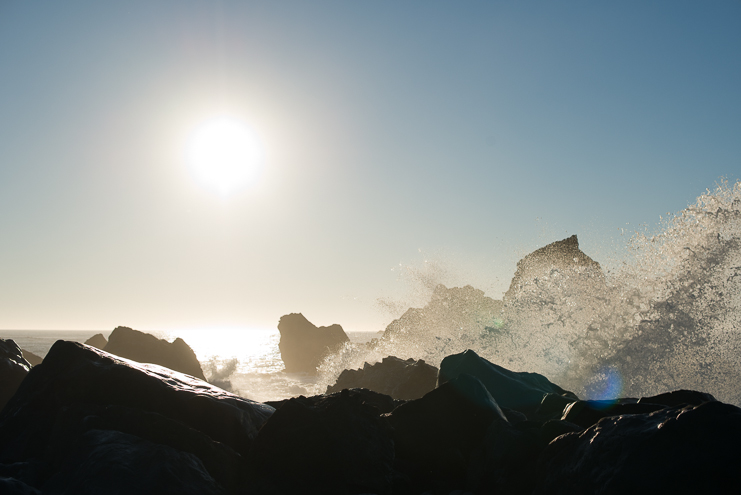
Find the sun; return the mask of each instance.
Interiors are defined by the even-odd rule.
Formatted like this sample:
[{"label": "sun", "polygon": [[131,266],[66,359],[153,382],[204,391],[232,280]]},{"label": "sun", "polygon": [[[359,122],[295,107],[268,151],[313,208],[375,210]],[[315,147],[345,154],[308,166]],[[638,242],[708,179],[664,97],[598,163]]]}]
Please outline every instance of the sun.
[{"label": "sun", "polygon": [[196,180],[203,186],[221,195],[225,196],[255,183],[262,171],[264,164],[264,155],[262,145],[258,136],[246,123],[231,117],[217,117],[204,122],[194,129],[187,145],[186,158],[189,166]]}]

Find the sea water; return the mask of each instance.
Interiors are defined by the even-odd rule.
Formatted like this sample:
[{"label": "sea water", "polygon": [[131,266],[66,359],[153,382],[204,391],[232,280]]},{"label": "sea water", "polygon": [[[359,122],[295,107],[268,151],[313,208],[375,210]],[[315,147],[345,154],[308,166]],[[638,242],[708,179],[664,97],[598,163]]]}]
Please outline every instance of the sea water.
[{"label": "sea water", "polygon": [[[720,183],[716,189],[699,196],[694,204],[664,220],[654,231],[634,234],[626,244],[626,255],[617,263],[603,263],[604,278],[598,283],[581,273],[553,270],[528,282],[526,294],[509,296],[496,314],[489,311],[491,299],[471,295],[472,291],[440,292],[446,296],[421,309],[419,321],[391,337],[367,344],[377,333],[348,333],[351,342],[325,360],[316,375],[285,373],[278,348],[278,329],[190,330],[151,333],[170,340],[181,336],[194,350],[209,380],[253,400],[263,401],[323,393],[344,369],[358,368],[388,356],[421,359],[437,367],[445,356],[471,348],[484,358],[515,371],[537,372],[584,398],[610,399],[620,396],[642,396],[683,388],[705,391],[728,403],[741,404],[741,184]],[[13,338],[24,348],[43,356],[57,337],[81,342],[98,332],[22,332],[0,331],[0,338]]]}]

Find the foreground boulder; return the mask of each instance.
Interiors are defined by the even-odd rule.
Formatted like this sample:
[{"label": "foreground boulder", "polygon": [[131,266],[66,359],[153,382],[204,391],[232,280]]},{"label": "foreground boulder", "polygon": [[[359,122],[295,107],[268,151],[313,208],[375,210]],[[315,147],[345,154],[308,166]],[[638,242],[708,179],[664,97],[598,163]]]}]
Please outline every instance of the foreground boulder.
[{"label": "foreground boulder", "polygon": [[30,370],[31,366],[24,358],[22,351],[18,345],[12,340],[8,340],[0,339],[0,411],[14,394]]},{"label": "foreground boulder", "polygon": [[741,452],[738,448],[741,438],[741,408],[718,402],[706,402],[697,406],[671,407],[649,414],[622,415],[605,418],[584,431],[567,434],[554,439],[543,452],[540,458],[535,494],[644,494],[667,493],[736,493],[741,485]]},{"label": "foreground boulder", "polygon": [[474,458],[481,455],[485,434],[493,422],[507,422],[505,415],[479,379],[463,373],[422,397],[399,406],[387,417],[394,430],[394,440],[397,458],[401,469],[409,478],[411,486],[416,490],[450,490],[463,487],[470,464]]},{"label": "foreground boulder", "polygon": [[47,493],[234,493],[252,476],[245,459],[261,426],[274,411],[272,407],[240,398],[192,377],[156,365],[135,363],[74,342],[57,341],[42,363],[32,369],[0,416],[0,473]]},{"label": "foreground boulder", "polygon": [[104,348],[106,352],[142,363],[149,363],[158,365],[205,380],[205,376],[193,350],[181,338],[177,338],[171,343],[147,333],[142,332],[126,327],[119,326],[113,330]]},{"label": "foreground boulder", "polygon": [[260,483],[253,485],[253,493],[316,493],[337,494],[360,493],[391,494],[393,478],[394,445],[388,425],[377,409],[363,400],[363,394],[345,391],[325,397],[311,398],[300,397],[283,402],[258,433],[254,451],[254,462],[262,475]]},{"label": "foreground boulder", "polygon": [[336,324],[326,327],[317,327],[310,322],[300,313],[294,313],[280,317],[278,328],[280,335],[279,347],[286,372],[297,372],[316,373],[318,366],[326,356],[340,349],[349,339],[340,325]]},{"label": "foreground boulder", "polygon": [[408,400],[420,398],[435,388],[437,380],[438,371],[435,367],[425,363],[424,360],[417,360],[411,359],[403,360],[394,356],[385,357],[381,362],[372,365],[365,363],[362,369],[352,370],[344,370],[340,375],[334,385],[328,386],[326,393],[328,394],[351,388],[364,388],[388,395],[395,399]]},{"label": "foreground boulder", "polygon": [[547,378],[537,373],[521,372],[514,372],[490,362],[480,357],[472,350],[468,350],[461,353],[445,357],[441,363],[438,381],[438,386],[463,374],[468,374],[478,378],[501,407],[518,410],[528,415],[534,414],[547,394],[557,394],[572,400],[578,399],[575,395],[550,382]]}]

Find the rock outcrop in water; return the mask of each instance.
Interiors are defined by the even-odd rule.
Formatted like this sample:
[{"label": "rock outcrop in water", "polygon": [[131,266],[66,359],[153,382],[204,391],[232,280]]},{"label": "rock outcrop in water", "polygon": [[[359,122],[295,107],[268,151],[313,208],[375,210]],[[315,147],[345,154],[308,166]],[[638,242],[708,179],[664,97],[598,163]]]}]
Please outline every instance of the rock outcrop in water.
[{"label": "rock outcrop in water", "polygon": [[399,318],[388,325],[383,334],[382,340],[412,340],[420,338],[424,339],[429,336],[438,337],[459,336],[486,327],[496,325],[502,309],[502,302],[485,296],[484,292],[469,285],[461,288],[455,287],[451,289],[439,283],[435,288],[427,305],[423,308],[410,308]]},{"label": "rock outcrop in water", "polygon": [[108,342],[106,338],[100,333],[94,335],[85,341],[84,344],[101,349],[101,350],[105,348]]},{"label": "rock outcrop in water", "polygon": [[31,366],[24,358],[20,347],[13,340],[9,340],[0,339],[0,411],[14,394],[30,370]]},{"label": "rock outcrop in water", "polygon": [[579,249],[579,244],[576,234],[568,238],[554,242],[536,250],[521,259],[517,264],[516,272],[504,297],[504,301],[510,301],[519,297],[529,290],[529,286],[536,284],[540,281],[549,279],[555,271],[563,274],[576,273],[583,277],[592,278],[599,283],[604,283],[604,277],[600,264],[592,259]]},{"label": "rock outcrop in water", "polygon": [[258,430],[272,413],[274,408],[235,396],[192,377],[156,365],[135,363],[78,343],[59,341],[54,344],[41,365],[33,368],[0,415],[0,473],[44,493],[137,493],[148,494],[171,493],[202,494],[232,493],[250,477],[250,465],[245,461]]},{"label": "rock outcrop in water", "polygon": [[23,357],[31,366],[35,366],[41,363],[43,359],[39,356],[27,350],[23,349],[21,349]]},{"label": "rock outcrop in water", "polygon": [[297,372],[316,373],[317,368],[324,358],[331,353],[336,351],[349,340],[341,326],[336,324],[326,327],[317,327],[310,322],[300,313],[293,313],[281,317],[278,324],[278,329],[280,333],[279,349],[287,372]]},{"label": "rock outcrop in water", "polygon": [[205,380],[205,376],[193,350],[180,338],[175,339],[172,343],[149,334],[126,327],[119,326],[113,330],[104,348],[106,352],[142,363],[149,363],[158,365]]},{"label": "rock outcrop in water", "polygon": [[393,356],[389,356],[374,364],[365,363],[362,369],[352,370],[344,370],[338,378],[335,384],[327,387],[326,393],[330,394],[344,389],[363,388],[388,395],[395,399],[408,400],[417,399],[434,389],[437,381],[438,369],[420,360],[409,359],[403,360]]}]

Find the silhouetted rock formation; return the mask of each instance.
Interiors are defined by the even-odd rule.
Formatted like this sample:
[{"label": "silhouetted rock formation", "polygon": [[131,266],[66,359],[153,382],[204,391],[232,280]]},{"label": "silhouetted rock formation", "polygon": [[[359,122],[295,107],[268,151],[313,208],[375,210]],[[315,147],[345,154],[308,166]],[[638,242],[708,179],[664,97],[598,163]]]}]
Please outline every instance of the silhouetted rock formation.
[{"label": "silhouetted rock formation", "polygon": [[718,402],[707,402],[697,406],[671,407],[653,413],[616,416],[603,419],[584,431],[567,434],[554,440],[541,454],[539,471],[534,478],[539,480],[534,494],[605,494],[620,493],[643,494],[668,493],[737,493],[741,479],[738,468],[741,463],[741,452],[737,447],[741,437],[741,408]]},{"label": "silhouetted rock formation", "polygon": [[319,365],[327,355],[338,350],[344,344],[350,341],[340,325],[336,324],[326,327],[317,327],[310,322],[300,313],[294,313],[280,317],[278,328],[280,334],[279,349],[287,372],[300,372],[315,373]]},{"label": "silhouetted rock formation", "polygon": [[[0,415],[0,493],[111,493],[236,495],[245,493],[410,494],[426,493],[589,494],[636,493],[736,493],[740,479],[741,409],[715,401],[709,394],[683,390],[637,399],[619,399],[614,403],[580,400],[538,374],[511,372],[467,351],[444,358],[438,387],[418,399],[403,401],[365,389],[344,389],[338,393],[273,402],[275,408],[240,398],[193,377],[157,365],[136,363],[81,344],[57,341],[41,364],[31,369]],[[22,359],[15,343],[2,341],[0,348],[13,362]]]},{"label": "silhouetted rock formation", "polygon": [[23,357],[31,366],[35,366],[41,363],[43,359],[39,356],[31,352],[24,349],[21,349]]},{"label": "silhouetted rock formation", "polygon": [[128,328],[119,326],[113,330],[104,349],[106,352],[142,363],[158,364],[179,372],[188,374],[205,381],[205,376],[193,350],[180,338],[175,339],[172,343],[149,334]]},{"label": "silhouetted rock formation", "polygon": [[365,363],[362,369],[352,370],[344,370],[340,375],[334,385],[328,386],[326,393],[328,394],[351,388],[364,388],[388,395],[395,399],[410,400],[419,398],[434,389],[437,381],[438,369],[420,360],[409,359],[403,360],[394,356],[385,357],[381,362],[372,365]]},{"label": "silhouetted rock formation", "polygon": [[506,417],[479,379],[470,375],[462,375],[438,387],[420,399],[408,402],[396,408],[388,418],[394,430],[394,441],[398,460],[406,463],[405,470],[413,484],[425,489],[435,490],[456,488],[460,481],[466,478],[469,464],[480,449],[488,427],[495,421],[507,422]]},{"label": "silhouetted rock formation", "polygon": [[[587,285],[597,284],[604,285],[604,275],[599,264],[580,250],[576,234],[566,239],[554,242],[536,250],[527,255],[518,262],[516,271],[509,288],[504,296],[505,303],[509,303],[534,291],[538,292],[538,286],[544,284],[548,285],[555,275],[567,275],[578,280],[569,280],[568,283],[573,285],[580,284],[584,285],[584,281],[588,281]],[[556,282],[562,284],[562,279]]]},{"label": "silhouetted rock formation", "polygon": [[390,430],[376,408],[363,402],[362,396],[346,390],[339,394],[330,395],[315,401],[303,397],[288,400],[282,404],[260,430],[255,443],[254,459],[259,470],[267,476],[262,485],[253,493],[318,493],[335,494],[360,493],[391,494],[393,478],[394,446]]},{"label": "silhouetted rock formation", "polygon": [[33,368],[0,415],[0,473],[47,493],[185,493],[190,494],[233,493],[252,475],[246,459],[258,430],[273,412],[273,408],[235,396],[195,378],[156,365],[135,363],[78,343],[57,340],[41,364]]},{"label": "silhouetted rock formation", "polygon": [[[101,349],[105,349],[108,342],[106,338],[100,333],[94,335],[85,341],[85,345],[87,345]],[[121,327],[124,328],[126,327]]]},{"label": "silhouetted rock formation", "polygon": [[468,350],[461,353],[448,356],[442,361],[439,373],[438,386],[461,375],[466,374],[472,375],[478,378],[501,407],[519,410],[527,415],[533,414],[539,407],[547,394],[556,394],[564,396],[573,400],[577,400],[576,395],[563,389],[549,381],[546,377],[536,373],[522,372],[514,372],[492,363],[480,357],[472,350]]},{"label": "silhouetted rock formation", "polygon": [[460,336],[461,334],[476,333],[473,329],[478,330],[494,325],[499,317],[502,309],[502,302],[485,296],[484,292],[471,286],[449,288],[439,283],[435,288],[427,305],[423,308],[410,308],[399,318],[388,325],[383,334],[382,339],[412,339],[445,337],[449,335]]},{"label": "silhouetted rock formation", "polygon": [[13,340],[9,340],[0,339],[0,412],[14,394],[30,370],[31,366],[24,358],[20,347]]}]

